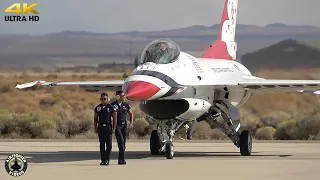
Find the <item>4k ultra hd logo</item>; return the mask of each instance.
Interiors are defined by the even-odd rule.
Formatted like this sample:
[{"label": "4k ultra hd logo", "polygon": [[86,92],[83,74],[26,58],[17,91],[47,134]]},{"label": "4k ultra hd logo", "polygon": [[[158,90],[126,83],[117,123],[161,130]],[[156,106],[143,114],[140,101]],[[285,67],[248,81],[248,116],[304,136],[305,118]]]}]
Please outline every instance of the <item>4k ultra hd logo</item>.
[{"label": "4k ultra hd logo", "polygon": [[25,157],[23,155],[19,154],[11,154],[13,155],[9,155],[5,161],[5,168],[9,175],[14,176],[16,177],[21,176],[26,173],[27,167],[27,161]]},{"label": "4k ultra hd logo", "polygon": [[[5,13],[13,13],[17,15],[5,15],[5,21],[21,21],[25,22],[32,21],[39,21],[39,19],[40,19],[38,15],[34,15],[35,14],[40,14],[34,8],[36,7],[38,3],[29,4],[25,3],[14,3],[5,9]],[[32,13],[33,15],[28,15],[28,16],[25,14],[29,14]]]}]

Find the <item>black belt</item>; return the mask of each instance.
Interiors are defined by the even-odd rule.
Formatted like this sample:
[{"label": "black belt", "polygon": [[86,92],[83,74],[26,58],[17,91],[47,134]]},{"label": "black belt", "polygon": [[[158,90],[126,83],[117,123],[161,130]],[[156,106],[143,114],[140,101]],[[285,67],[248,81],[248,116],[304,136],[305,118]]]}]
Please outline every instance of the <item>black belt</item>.
[{"label": "black belt", "polygon": [[119,122],[116,124],[121,125],[125,125],[126,123],[124,120],[123,122]]},{"label": "black belt", "polygon": [[104,126],[110,126],[110,124],[106,123],[100,123],[97,125],[102,126],[106,127]]}]

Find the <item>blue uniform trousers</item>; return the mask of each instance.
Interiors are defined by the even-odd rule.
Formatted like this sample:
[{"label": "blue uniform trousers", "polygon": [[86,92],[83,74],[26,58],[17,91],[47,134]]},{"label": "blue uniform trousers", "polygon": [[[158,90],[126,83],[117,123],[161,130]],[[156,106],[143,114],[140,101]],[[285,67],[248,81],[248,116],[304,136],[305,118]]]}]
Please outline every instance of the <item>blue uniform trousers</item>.
[{"label": "blue uniform trousers", "polygon": [[124,158],[124,152],[126,147],[125,146],[126,142],[127,126],[128,125],[124,124],[122,125],[117,125],[116,130],[115,132],[118,146],[119,150],[119,154],[118,158],[119,162],[120,160],[124,160],[125,156]]},{"label": "blue uniform trousers", "polygon": [[110,160],[110,155],[112,147],[112,130],[111,126],[108,125],[106,126],[99,125],[98,128],[98,133],[100,144],[100,148],[101,162],[105,162]]}]

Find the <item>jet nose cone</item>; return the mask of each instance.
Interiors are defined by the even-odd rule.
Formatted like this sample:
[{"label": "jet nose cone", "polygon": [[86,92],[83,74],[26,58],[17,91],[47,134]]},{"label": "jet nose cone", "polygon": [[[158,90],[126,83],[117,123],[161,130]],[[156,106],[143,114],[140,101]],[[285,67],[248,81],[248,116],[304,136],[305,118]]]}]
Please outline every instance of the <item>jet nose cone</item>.
[{"label": "jet nose cone", "polygon": [[142,101],[147,100],[153,96],[158,92],[160,91],[160,88],[157,86],[151,83],[143,81],[132,81],[130,82],[129,82],[126,88],[126,95],[127,99],[134,101]]}]

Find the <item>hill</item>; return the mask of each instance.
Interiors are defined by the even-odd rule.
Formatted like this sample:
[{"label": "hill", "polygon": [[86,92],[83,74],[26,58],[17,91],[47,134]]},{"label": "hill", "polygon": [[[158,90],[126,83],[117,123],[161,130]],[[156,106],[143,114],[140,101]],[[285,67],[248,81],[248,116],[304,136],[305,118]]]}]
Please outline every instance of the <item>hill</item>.
[{"label": "hill", "polygon": [[310,45],[305,42],[291,39],[288,39],[275,44],[268,47],[263,48],[257,51],[243,55],[241,58],[242,63],[252,71],[256,71],[261,68],[266,69],[273,69],[277,68],[282,69],[305,68],[320,67],[320,50],[316,47]]},{"label": "hill", "polygon": [[[198,57],[200,56],[205,46],[207,46],[215,39],[220,25],[206,26],[200,26],[199,25],[176,29],[147,32],[137,32],[105,33],[77,32],[67,31],[49,34],[35,36],[27,35],[0,35],[0,68],[28,68],[35,67],[48,68],[65,67],[77,65],[86,66],[98,66],[96,64],[117,62],[118,63],[132,63],[135,56],[139,56],[144,47],[150,42],[157,38],[170,38],[176,42],[182,50]],[[239,24],[237,27],[238,57],[246,53],[251,52],[289,38],[302,39],[308,41],[316,39],[320,39],[320,27],[306,26],[292,26],[281,24],[272,24],[262,27],[251,25],[243,25]]]}]

